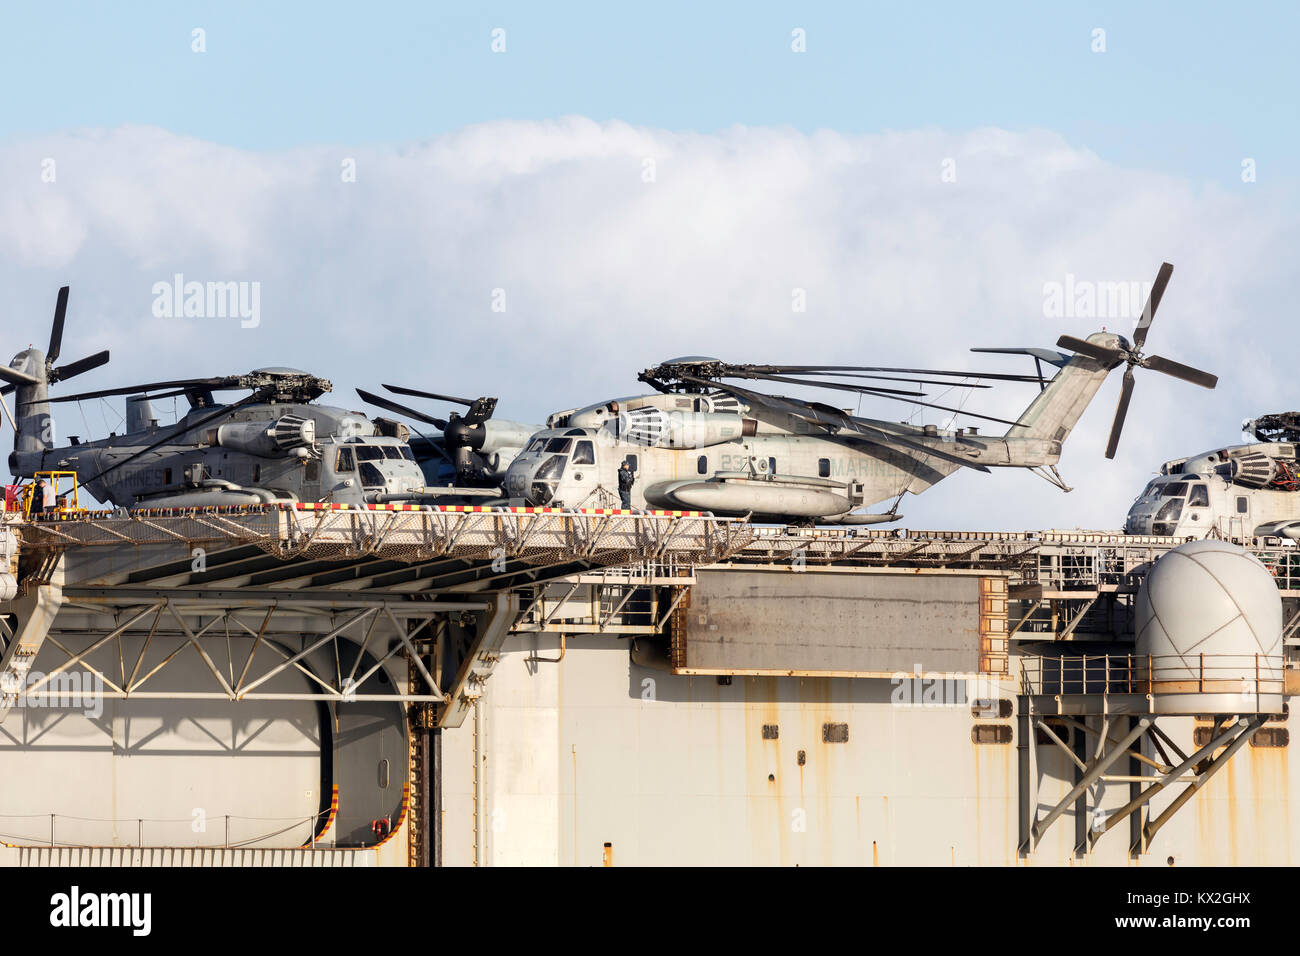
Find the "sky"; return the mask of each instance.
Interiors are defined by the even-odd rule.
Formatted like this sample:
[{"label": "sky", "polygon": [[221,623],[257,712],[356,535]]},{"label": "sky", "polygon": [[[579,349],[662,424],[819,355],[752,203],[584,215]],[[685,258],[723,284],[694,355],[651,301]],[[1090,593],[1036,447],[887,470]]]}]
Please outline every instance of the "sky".
[{"label": "sky", "polygon": [[[1242,419],[1297,406],[1287,364],[1294,353],[1300,140],[1292,49],[1300,8],[1291,4],[801,4],[82,4],[32,3],[0,8],[0,332],[12,351],[45,339],[58,285],[72,285],[64,360],[109,347],[113,363],[77,379],[78,390],[283,364],[307,368],[334,381],[333,401],[359,408],[353,389],[388,382],[445,392],[499,395],[498,415],[525,421],[637,390],[636,372],[670,356],[705,353],[740,362],[849,363],[1022,370],[1018,359],[968,355],[969,346],[1050,346],[1057,336],[1132,325],[1131,316],[1052,311],[1047,289],[1150,282],[1165,259],[1176,268],[1147,349],[1220,374],[1214,393],[1148,372],[1141,377],[1118,459],[1102,457],[1119,381],[1108,382],[1067,446],[1061,467],[1070,495],[1022,471],[956,475],[903,508],[910,528],[1114,527],[1158,463],[1238,439]],[[177,277],[257,289],[258,321],[160,314],[160,294]],[[90,402],[59,409],[59,433],[98,436],[120,425],[121,404]],[[948,396],[995,415],[1022,409],[1034,386]],[[875,417],[944,422],[935,414],[883,403],[862,408]]]}]

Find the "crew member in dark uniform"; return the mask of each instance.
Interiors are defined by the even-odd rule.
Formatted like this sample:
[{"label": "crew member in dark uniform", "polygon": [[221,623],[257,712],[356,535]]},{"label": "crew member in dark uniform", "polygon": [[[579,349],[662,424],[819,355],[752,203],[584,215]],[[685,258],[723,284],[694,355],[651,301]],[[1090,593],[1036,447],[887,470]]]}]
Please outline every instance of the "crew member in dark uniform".
[{"label": "crew member in dark uniform", "polygon": [[54,491],[52,485],[45,477],[38,479],[34,493],[32,506],[31,510],[33,514],[40,515],[53,512],[55,508]]},{"label": "crew member in dark uniform", "polygon": [[635,479],[635,475],[630,466],[629,462],[625,459],[620,467],[618,474],[618,488],[622,509],[631,509],[631,492]]}]

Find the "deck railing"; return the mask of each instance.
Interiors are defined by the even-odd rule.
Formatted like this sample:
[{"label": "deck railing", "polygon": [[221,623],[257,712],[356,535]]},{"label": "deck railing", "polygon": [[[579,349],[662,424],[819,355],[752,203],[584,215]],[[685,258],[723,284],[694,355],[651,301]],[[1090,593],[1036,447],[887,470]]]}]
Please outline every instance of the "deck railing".
[{"label": "deck railing", "polygon": [[1022,693],[1035,696],[1098,694],[1242,694],[1252,696],[1281,693],[1285,682],[1282,656],[1206,654],[1170,655],[1111,654],[1086,655],[1021,657]]}]

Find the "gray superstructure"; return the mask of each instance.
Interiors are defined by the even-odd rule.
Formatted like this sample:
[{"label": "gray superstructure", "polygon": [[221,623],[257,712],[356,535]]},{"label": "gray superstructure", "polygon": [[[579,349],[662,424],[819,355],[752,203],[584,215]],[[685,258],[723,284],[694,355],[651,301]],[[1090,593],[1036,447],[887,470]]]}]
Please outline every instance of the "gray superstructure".
[{"label": "gray superstructure", "polygon": [[[8,703],[0,761],[20,786],[0,810],[8,862],[387,864],[855,863],[859,864],[1284,863],[1292,858],[1288,717],[1243,705],[1234,728],[1149,706],[1131,616],[1148,567],[1182,540],[1090,532],[935,533],[765,528],[708,516],[535,509],[321,508],[301,505],[32,523],[7,520],[20,543],[11,565],[20,594],[5,604],[3,674],[77,674],[93,708]],[[1089,836],[1133,800],[1134,777],[1158,775],[1176,746],[1188,755],[1230,730],[1242,741],[1144,846],[1140,833],[1195,781],[1183,770],[1144,806],[1094,840]],[[1046,819],[1095,759],[1100,731],[1119,743],[1144,719],[1170,740],[1163,757],[1144,726],[1135,752],[1104,768],[1051,822]],[[1289,647],[1300,589],[1290,547],[1260,539],[1253,550],[1275,574]],[[1256,677],[1291,689],[1290,671]]]}]

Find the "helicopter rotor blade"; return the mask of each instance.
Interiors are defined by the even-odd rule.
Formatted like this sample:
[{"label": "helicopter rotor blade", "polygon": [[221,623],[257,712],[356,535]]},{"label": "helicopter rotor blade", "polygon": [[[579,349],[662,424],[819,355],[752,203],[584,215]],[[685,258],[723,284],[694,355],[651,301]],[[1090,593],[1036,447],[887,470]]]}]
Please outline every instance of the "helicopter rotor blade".
[{"label": "helicopter rotor blade", "polygon": [[447,421],[426,414],[362,389],[358,388],[357,393],[365,402],[410,418],[432,425],[440,430],[445,430],[447,426]]},{"label": "helicopter rotor blade", "polygon": [[154,393],[144,396],[151,400],[168,398],[191,394],[195,391],[193,388],[178,388],[172,390]]},{"label": "helicopter rotor blade", "polygon": [[877,425],[853,416],[844,416],[849,422],[837,431],[836,435],[842,437],[858,437],[879,445],[901,447],[983,473],[989,473],[989,469],[984,465],[961,458]]},{"label": "helicopter rotor blade", "polygon": [[1105,457],[1112,460],[1115,456],[1134,388],[1134,377],[1132,367],[1128,367],[1124,373],[1121,392],[1107,445]]},{"label": "helicopter rotor blade", "polygon": [[900,445],[955,464],[985,473],[989,472],[988,467],[934,448],[900,432],[891,426],[850,415],[820,403],[809,403],[809,409],[822,424],[846,423],[837,434],[848,435],[856,433],[878,444],[891,444]]},{"label": "helicopter rotor blade", "polygon": [[46,354],[46,361],[51,364],[56,361],[60,353],[65,321],[69,290],[69,286],[64,286],[59,289],[51,332],[50,344]]},{"label": "helicopter rotor blade", "polygon": [[445,449],[445,440],[436,440],[423,433],[413,426],[411,426],[412,431],[448,463],[454,466],[455,462]]},{"label": "helicopter rotor blade", "polygon": [[0,366],[0,378],[9,383],[4,392],[6,394],[14,389],[17,385],[29,385],[38,383],[39,379],[26,373],[4,366]]},{"label": "helicopter rotor blade", "polygon": [[1161,356],[1156,355],[1145,358],[1141,363],[1143,367],[1195,384],[1208,389],[1215,389],[1218,380],[1217,376],[1168,359]]},{"label": "helicopter rotor blade", "polygon": [[859,436],[864,439],[875,444],[889,446],[900,446],[923,454],[941,460],[982,473],[989,473],[989,469],[984,465],[957,457],[929,446],[887,432],[861,427],[855,427],[841,430],[837,435],[851,438]]},{"label": "helicopter rotor blade", "polygon": [[122,395],[136,395],[164,389],[182,389],[199,388],[219,390],[236,387],[228,377],[217,378],[176,380],[121,387],[54,397],[48,399],[51,403],[62,402],[71,402]]},{"label": "helicopter rotor blade", "polygon": [[1161,265],[1146,304],[1134,332],[1133,340],[1135,348],[1140,350],[1145,343],[1149,329],[1164,293],[1172,275],[1173,265],[1166,262]]},{"label": "helicopter rotor blade", "polygon": [[927,379],[912,376],[871,374],[847,371],[835,371],[812,369],[801,372],[798,367],[776,366],[751,366],[746,368],[746,374],[738,377],[756,377],[748,372],[760,372],[766,374],[785,374],[791,372],[801,375],[823,376],[905,382],[910,384],[939,386],[947,388],[962,387],[989,389],[991,385]]},{"label": "helicopter rotor blade", "polygon": [[[856,373],[881,372],[899,373],[903,375],[935,375],[962,378],[982,378],[992,380],[1037,382],[1037,377],[1018,374],[951,370],[903,368],[898,367],[836,366],[739,366],[736,368],[752,368],[756,370],[780,374],[787,373],[820,375],[825,374],[840,374],[852,377],[859,377]],[[909,376],[908,381],[917,381]]]},{"label": "helicopter rotor blade", "polygon": [[1119,350],[1110,348],[1068,335],[1061,335],[1057,341],[1057,347],[1067,348],[1077,353],[1085,355],[1105,364],[1117,363],[1124,359],[1125,354]]},{"label": "helicopter rotor blade", "polygon": [[[914,396],[922,393],[911,393],[894,390],[847,384],[799,380],[755,373],[752,377],[816,387],[836,388],[908,403],[1011,426],[1018,424],[1018,422],[973,412],[959,408],[922,401]],[[683,376],[682,380],[697,383],[708,381],[692,376]]]},{"label": "helicopter rotor blade", "polygon": [[[1063,367],[1069,362],[1070,356],[1060,352],[1050,349],[1035,347],[973,347],[969,350],[974,353],[1008,354],[1013,355],[1025,355],[1059,368]],[[1036,376],[1028,376],[1036,380]]]},{"label": "helicopter rotor blade", "polygon": [[840,429],[836,434],[847,438],[858,437],[880,445],[899,446],[987,474],[989,469],[983,465],[957,457],[878,426],[819,403],[810,403],[777,396],[768,396],[735,386],[708,381],[685,375],[684,380],[697,384],[712,385],[751,404],[763,406],[809,421]]},{"label": "helicopter rotor blade", "polygon": [[475,400],[463,398],[387,384],[383,384],[384,388],[394,393],[440,401],[445,401],[466,406],[472,406]]},{"label": "helicopter rotor blade", "polygon": [[68,364],[54,368],[51,374],[51,381],[63,381],[108,363],[110,359],[110,353],[107,349]]},{"label": "helicopter rotor blade", "polygon": [[859,392],[871,392],[881,394],[889,394],[919,398],[924,397],[925,393],[880,387],[862,386],[846,383],[823,381],[813,381],[762,372],[753,372],[743,377],[792,384]]},{"label": "helicopter rotor blade", "polygon": [[464,422],[471,425],[477,425],[491,418],[499,399],[491,397],[481,397],[474,401],[463,418]]}]

